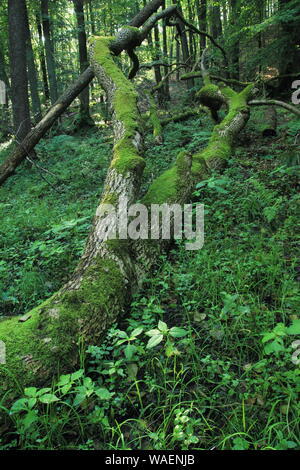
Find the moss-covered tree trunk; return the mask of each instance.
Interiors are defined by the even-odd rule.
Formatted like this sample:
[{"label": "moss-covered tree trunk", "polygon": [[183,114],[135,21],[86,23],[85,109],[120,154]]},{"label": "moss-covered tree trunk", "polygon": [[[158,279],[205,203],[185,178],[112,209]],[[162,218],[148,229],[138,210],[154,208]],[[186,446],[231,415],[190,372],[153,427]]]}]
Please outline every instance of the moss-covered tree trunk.
[{"label": "moss-covered tree trunk", "polygon": [[[91,232],[87,242],[85,251],[76,270],[68,283],[47,301],[29,313],[26,321],[20,322],[18,317],[0,321],[0,340],[6,344],[7,360],[6,365],[0,365],[0,398],[7,392],[7,397],[16,391],[17,384],[23,385],[48,383],[60,373],[71,370],[78,362],[80,344],[97,344],[109,326],[121,316],[129,305],[132,295],[142,279],[159,260],[160,250],[164,245],[154,241],[103,240],[105,222],[102,203],[115,204],[120,197],[127,198],[129,205],[137,200],[140,183],[145,163],[141,154],[142,146],[136,90],[133,85],[123,74],[114,61],[111,51],[114,38],[92,38],[91,43],[91,61],[95,74],[106,92],[113,119],[115,140],[112,159],[100,204],[96,212]],[[224,120],[214,128],[208,147],[192,157],[180,152],[175,164],[154,181],[143,199],[144,204],[161,203],[183,203],[189,201],[194,183],[207,175],[211,169],[222,168],[232,153],[233,140],[247,122],[249,116],[248,99],[251,93],[251,85],[239,94],[228,88],[220,89],[216,86],[209,84],[207,79],[207,83],[200,93],[200,100],[207,105],[220,101],[228,106],[228,112]]]}]

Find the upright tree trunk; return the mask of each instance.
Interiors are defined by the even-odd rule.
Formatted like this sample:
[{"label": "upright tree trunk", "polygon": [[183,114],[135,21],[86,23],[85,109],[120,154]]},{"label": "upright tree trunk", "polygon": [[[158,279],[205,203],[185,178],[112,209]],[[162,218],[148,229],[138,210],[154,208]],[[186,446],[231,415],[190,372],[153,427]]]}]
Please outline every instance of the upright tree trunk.
[{"label": "upright tree trunk", "polygon": [[56,70],[53,44],[51,34],[51,26],[49,12],[49,5],[48,0],[41,0],[42,25],[43,29],[43,33],[45,44],[46,61],[50,88],[50,96],[51,104],[55,103],[58,97],[57,81],[56,76]]},{"label": "upright tree trunk", "polygon": [[222,34],[222,33],[221,10],[219,5],[212,5],[210,8],[210,26],[211,34],[214,39],[218,39]]},{"label": "upright tree trunk", "polygon": [[[239,63],[240,47],[239,40],[235,39],[232,46],[230,54],[232,72],[231,73],[231,77],[237,80],[239,80]],[[235,28],[238,22],[239,17],[240,13],[240,0],[230,0],[230,22],[232,27]]]},{"label": "upright tree trunk", "polygon": [[49,85],[48,83],[47,70],[45,57],[43,40],[42,27],[40,17],[40,13],[36,13],[36,23],[38,32],[39,42],[39,57],[43,80],[43,85],[45,97],[45,100],[48,102],[50,99]]},{"label": "upright tree trunk", "polygon": [[[199,28],[202,31],[207,32],[207,0],[196,0],[196,4],[198,20]],[[203,35],[201,35],[200,40],[200,56],[206,47],[206,37]]]},{"label": "upright tree trunk", "polygon": [[[168,61],[168,51],[167,32],[166,19],[164,19],[163,22],[163,51],[164,61]],[[166,78],[164,84],[164,92],[165,98],[166,100],[170,100],[169,82],[169,78]],[[164,67],[164,75],[167,76],[169,72],[168,67]],[[162,7],[164,10],[166,6],[166,4],[165,0],[164,1]]]},{"label": "upright tree trunk", "polygon": [[[178,18],[177,27],[180,38],[182,51],[183,60],[186,64],[186,71],[189,71],[190,69],[191,62],[190,58],[190,54],[187,35],[185,28],[185,26],[182,21]],[[190,89],[194,87],[194,81],[193,79],[189,79],[188,81],[187,79],[187,85],[188,89]],[[180,0],[176,0],[175,2],[178,6],[178,9],[182,16],[182,14],[183,14],[181,6]]]},{"label": "upright tree trunk", "polygon": [[[154,49],[155,53],[154,58],[155,61],[160,61],[162,57],[160,41],[160,36],[159,32],[158,25],[155,25],[154,30]],[[161,66],[157,65],[154,70],[155,72],[156,84],[159,85],[162,80]],[[163,105],[165,100],[164,89],[161,87],[158,91],[158,100],[160,105]]]},{"label": "upright tree trunk", "polygon": [[90,15],[90,19],[91,31],[92,35],[95,35],[96,33],[95,15],[94,12],[92,0],[89,0],[88,5]]},{"label": "upright tree trunk", "polygon": [[[284,44],[280,53],[279,75],[287,75],[299,72],[300,70],[300,38],[299,34],[300,26],[300,7],[298,4],[298,12],[297,19],[295,18],[293,22],[282,21],[280,25],[281,32],[284,36]],[[285,77],[280,80],[278,90],[279,93],[290,93],[292,83],[294,79],[290,77]],[[291,1],[292,0],[279,0],[279,10],[284,11]]]},{"label": "upright tree trunk", "polygon": [[25,0],[8,0],[9,41],[10,69],[13,116],[15,135],[18,142],[23,140],[23,139],[31,129],[28,93],[28,87],[26,61],[26,39]]},{"label": "upright tree trunk", "polygon": [[2,44],[0,42],[0,80],[5,84],[6,90],[6,96],[5,100],[6,102],[5,106],[8,107],[8,98],[10,86],[8,77],[6,71],[6,67]]},{"label": "upright tree trunk", "polygon": [[32,46],[31,35],[28,18],[28,14],[26,4],[25,2],[25,26],[27,39],[26,44],[27,56],[27,60],[28,76],[30,88],[32,110],[35,122],[39,121],[41,117],[41,105],[38,90],[38,78],[37,71],[34,58],[34,54]]},{"label": "upright tree trunk", "polygon": [[[74,6],[77,22],[77,37],[78,35],[79,52],[80,72],[83,73],[87,68],[89,64],[88,58],[87,47],[87,42],[85,26],[84,9],[83,4],[83,0],[73,0]],[[78,123],[79,127],[93,125],[93,122],[90,115],[89,102],[89,87],[87,86],[82,92],[79,97],[80,99],[80,115]]]}]

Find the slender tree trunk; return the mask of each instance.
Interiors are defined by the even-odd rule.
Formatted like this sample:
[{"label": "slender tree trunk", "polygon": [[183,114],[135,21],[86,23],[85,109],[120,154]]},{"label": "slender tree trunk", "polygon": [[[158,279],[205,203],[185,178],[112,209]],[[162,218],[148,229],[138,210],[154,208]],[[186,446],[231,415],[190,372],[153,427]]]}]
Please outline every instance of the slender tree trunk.
[{"label": "slender tree trunk", "polygon": [[27,73],[26,64],[26,43],[25,12],[25,0],[8,0],[9,39],[10,69],[11,79],[11,89],[12,97],[13,117],[15,134],[17,141],[22,141],[29,131],[31,127],[30,120]]},{"label": "slender tree trunk", "polygon": [[[85,26],[84,9],[83,4],[83,0],[73,0],[76,17],[77,20],[79,52],[80,72],[82,73],[86,70],[89,65],[87,47],[87,42]],[[89,102],[89,87],[87,86],[82,92],[79,97],[80,99],[80,115],[78,125],[80,127],[94,125],[90,115]]]},{"label": "slender tree trunk", "polygon": [[[292,22],[282,21],[280,26],[281,32],[284,36],[284,45],[280,53],[279,75],[287,75],[299,72],[300,70],[300,39],[299,35],[300,25],[300,8],[298,4],[298,19]],[[286,77],[280,80],[278,90],[279,93],[290,93],[293,78],[289,77]],[[290,2],[290,0],[279,0],[279,10],[285,11],[284,10]]]},{"label": "slender tree trunk", "polygon": [[49,7],[48,0],[41,0],[42,25],[43,29],[43,33],[45,44],[46,61],[50,88],[50,94],[51,104],[55,103],[58,97],[57,84],[56,74],[56,70],[53,44],[51,34],[51,28],[49,12]]},{"label": "slender tree trunk", "polygon": [[214,39],[218,39],[222,34],[221,9],[220,11],[220,5],[212,5],[210,8],[210,26],[211,34]]},{"label": "slender tree trunk", "polygon": [[[1,97],[0,104],[0,139],[5,138],[9,135],[10,122],[8,96],[9,98],[9,82],[6,71],[6,66],[1,43],[0,44],[0,99]],[[3,90],[3,83],[5,88]]]},{"label": "slender tree trunk", "polygon": [[5,98],[6,103],[5,106],[8,107],[8,98],[9,94],[10,86],[9,80],[6,71],[6,67],[2,44],[0,42],[0,80],[5,84],[6,90],[6,100]]},{"label": "slender tree trunk", "polygon": [[[160,36],[159,32],[158,25],[155,25],[154,30],[154,48],[155,52],[154,59],[156,61],[160,61],[162,57],[160,42]],[[159,65],[155,67],[155,72],[156,84],[159,85],[162,79],[161,67]],[[165,89],[161,88],[158,91],[158,100],[160,105],[163,105],[165,100],[164,90]]]},{"label": "slender tree trunk", "polygon": [[91,31],[92,35],[95,35],[96,33],[96,29],[95,18],[93,6],[92,0],[89,0],[88,5],[90,16]]},{"label": "slender tree trunk", "polygon": [[[231,77],[237,80],[239,80],[239,64],[240,46],[239,41],[240,40],[236,39],[233,44],[231,50],[230,56],[231,60],[231,64],[232,70]],[[230,21],[232,28],[236,27],[238,20],[240,12],[240,0],[230,0],[230,8],[231,6],[230,15]]]},{"label": "slender tree trunk", "polygon": [[[177,23],[177,27],[181,42],[181,44],[183,60],[187,65],[186,66],[186,71],[190,70],[191,61],[190,63],[190,53],[188,43],[187,35],[185,29],[185,27],[181,20],[179,19]],[[188,81],[187,79],[187,85],[188,89],[190,89],[194,87],[194,81],[193,79],[189,79]],[[176,0],[175,3],[177,4],[179,12],[180,12],[182,16],[182,10],[180,0]]]},{"label": "slender tree trunk", "polygon": [[36,22],[39,39],[39,57],[42,74],[43,80],[43,85],[45,97],[45,100],[48,102],[50,99],[49,87],[47,73],[46,63],[44,50],[43,39],[42,28],[39,14],[36,14]]},{"label": "slender tree trunk", "polygon": [[[164,60],[167,61],[168,59],[168,49],[167,32],[166,19],[164,19],[163,22],[163,50]],[[170,100],[169,82],[169,78],[166,78],[164,84],[164,92],[165,98],[166,100]],[[164,67],[164,76],[167,76],[169,73],[168,67]],[[164,10],[166,6],[166,4],[165,0],[164,1],[162,7]]]},{"label": "slender tree trunk", "polygon": [[[196,0],[197,15],[198,17],[199,29],[205,32],[207,32],[207,0]],[[200,57],[205,47],[206,49],[206,37],[203,35],[201,35],[200,40],[200,49],[201,47],[200,53]]]},{"label": "slender tree trunk", "polygon": [[27,8],[25,2],[25,26],[27,39],[26,43],[27,57],[28,79],[29,81],[31,98],[32,110],[35,122],[38,122],[41,118],[41,106],[38,89],[38,77],[35,62],[33,49],[32,47],[31,34],[29,25]]}]

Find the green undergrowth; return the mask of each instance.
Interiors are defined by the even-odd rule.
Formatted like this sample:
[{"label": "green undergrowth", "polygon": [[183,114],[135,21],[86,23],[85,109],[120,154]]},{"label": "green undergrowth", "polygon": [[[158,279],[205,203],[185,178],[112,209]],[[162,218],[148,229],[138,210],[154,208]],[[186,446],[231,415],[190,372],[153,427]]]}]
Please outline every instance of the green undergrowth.
[{"label": "green undergrowth", "polygon": [[33,166],[27,162],[20,167],[15,174],[0,189],[0,210],[1,214],[0,235],[0,317],[23,313],[35,306],[58,289],[68,277],[76,265],[83,249],[85,240],[100,196],[111,154],[111,145],[106,142],[106,135],[101,131],[94,131],[83,138],[67,135],[59,135],[43,140],[37,147],[38,158]]},{"label": "green undergrowth", "polygon": [[[295,350],[292,343],[300,339],[299,294],[300,267],[299,263],[300,227],[299,167],[297,150],[294,145],[296,121],[286,119],[280,112],[279,139],[263,140],[257,132],[255,111],[247,129],[240,136],[236,153],[223,174],[213,174],[206,180],[198,183],[194,193],[194,203],[203,203],[205,208],[205,244],[200,251],[186,252],[184,241],[174,245],[169,258],[162,257],[160,269],[145,282],[143,290],[134,298],[127,318],[111,328],[102,342],[88,348],[82,344],[80,358],[81,368],[72,374],[63,376],[55,386],[43,389],[28,388],[10,410],[3,410],[13,431],[0,436],[0,445],[4,449],[156,449],[184,450],[199,449],[233,450],[300,449],[300,368],[292,359]],[[19,266],[27,265],[32,257],[25,252],[21,258],[22,247],[31,250],[32,244],[44,242],[45,223],[48,231],[61,212],[60,224],[92,214],[101,187],[88,191],[101,177],[93,174],[82,183],[81,195],[86,194],[86,202],[78,198],[80,165],[85,166],[88,158],[82,156],[87,140],[83,140],[81,154],[77,161],[73,153],[66,158],[58,150],[56,163],[50,159],[55,170],[69,175],[69,163],[73,161],[71,173],[75,189],[70,182],[62,198],[30,171],[24,169],[11,180],[5,204],[14,203],[15,213],[5,220],[5,241],[12,254],[19,243]],[[207,143],[211,126],[203,116],[180,124],[170,124],[164,130],[165,136],[164,145],[154,147],[151,135],[147,136],[147,167],[144,185],[173,162],[179,149],[194,152]],[[67,273],[61,273],[62,266],[71,263],[65,258],[68,244],[76,244],[73,262],[81,250],[87,227],[78,229],[91,219],[69,228],[57,243],[64,248],[63,253],[54,255],[49,272],[58,284]],[[35,302],[32,297],[35,288],[32,283],[29,295],[21,290],[20,301],[23,306]],[[11,293],[18,292],[22,276],[15,276],[5,285],[11,287]],[[90,157],[90,165],[100,165],[94,154],[108,148],[107,144],[100,144]],[[21,208],[28,208],[29,225],[21,224]],[[51,195],[47,201],[47,216],[39,207],[45,197],[46,189]],[[47,259],[36,255],[34,266],[46,271],[43,265]],[[41,196],[30,195],[33,178]],[[27,236],[24,229],[34,222],[36,227]],[[39,223],[35,222],[35,213],[45,214]],[[51,244],[57,233],[52,231],[47,240]],[[6,263],[13,267],[14,262],[7,257]]]}]

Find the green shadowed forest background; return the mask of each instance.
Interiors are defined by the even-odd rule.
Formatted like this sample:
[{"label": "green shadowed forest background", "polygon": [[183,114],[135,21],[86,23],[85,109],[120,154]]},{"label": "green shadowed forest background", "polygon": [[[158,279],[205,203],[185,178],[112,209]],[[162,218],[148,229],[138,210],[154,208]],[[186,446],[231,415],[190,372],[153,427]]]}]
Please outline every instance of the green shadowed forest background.
[{"label": "green shadowed forest background", "polygon": [[[0,7],[0,291],[0,340],[6,347],[7,361],[0,360],[0,450],[300,450],[300,341],[300,261],[300,182],[299,178],[300,106],[300,0],[135,0],[2,0]],[[205,240],[202,250],[186,251],[184,239],[153,246],[145,241],[127,243],[99,243],[98,231],[103,221],[96,211],[99,201],[116,203],[116,195],[127,195],[131,201],[205,204]]]}]

